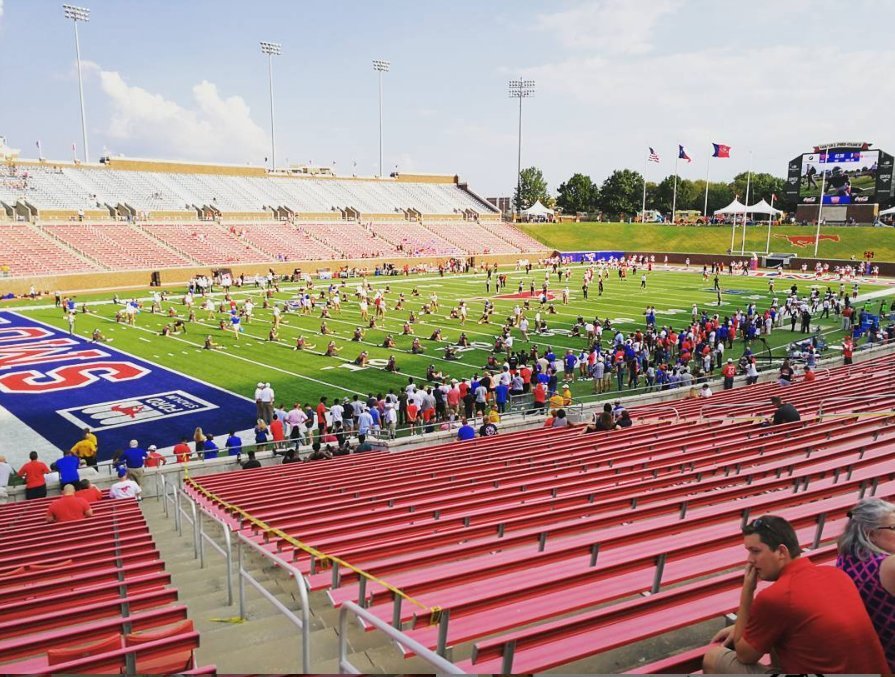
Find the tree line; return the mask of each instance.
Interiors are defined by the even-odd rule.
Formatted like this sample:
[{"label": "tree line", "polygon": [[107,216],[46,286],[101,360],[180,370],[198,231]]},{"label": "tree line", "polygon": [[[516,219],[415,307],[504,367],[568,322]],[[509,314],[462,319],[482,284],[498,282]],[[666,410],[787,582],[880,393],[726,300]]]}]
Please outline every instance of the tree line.
[{"label": "tree line", "polygon": [[[643,175],[639,172],[627,169],[615,170],[598,186],[588,174],[576,173],[557,187],[555,196],[551,195],[541,170],[536,167],[522,169],[520,185],[514,190],[514,204],[526,209],[539,200],[546,206],[559,209],[565,214],[586,213],[590,215],[602,214],[606,218],[623,220],[640,212],[643,198]],[[748,176],[745,172],[735,176],[732,182],[708,182],[708,215],[732,202],[735,196],[745,202]],[[753,204],[764,198],[770,202],[772,194],[777,196],[776,207],[785,209],[785,179],[766,173],[752,173],[749,191],[749,202]],[[697,210],[702,213],[705,202],[706,181],[702,179],[692,180],[678,177],[676,209],[681,210]],[[657,183],[647,181],[646,209],[671,214],[674,189],[674,175],[669,175]]]}]

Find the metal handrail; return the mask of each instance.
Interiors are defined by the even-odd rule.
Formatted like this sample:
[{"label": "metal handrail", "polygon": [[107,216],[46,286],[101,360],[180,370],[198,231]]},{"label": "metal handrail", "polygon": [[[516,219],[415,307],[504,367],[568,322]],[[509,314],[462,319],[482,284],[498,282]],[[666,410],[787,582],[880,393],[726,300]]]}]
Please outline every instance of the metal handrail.
[{"label": "metal handrail", "polygon": [[726,410],[733,409],[754,409],[757,407],[766,407],[769,405],[764,401],[756,401],[752,402],[749,402],[737,404],[717,403],[710,403],[703,405],[700,410],[699,415],[700,422],[704,422],[708,419],[705,414],[706,409],[713,408],[722,408]]},{"label": "metal handrail", "polygon": [[[301,572],[292,564],[265,549],[237,531],[236,535],[239,578],[239,593],[240,619],[246,619],[245,586],[246,581],[251,585],[292,623],[301,631],[302,643],[302,673],[310,673],[310,619],[307,584]],[[245,569],[243,559],[243,545],[253,548],[257,553],[273,562],[278,566],[286,570],[296,582],[301,602],[301,619],[271,593]]]},{"label": "metal handrail", "polygon": [[663,417],[654,417],[653,415],[656,411],[669,410],[675,414],[675,423],[679,423],[681,418],[678,409],[672,406],[657,406],[655,407],[650,407],[648,412],[644,411],[642,415],[636,417],[638,421],[641,421],[656,418],[663,421]]},{"label": "metal handrail", "polygon": [[[205,568],[205,563],[204,542],[208,542],[215,550],[225,558],[226,562],[226,574],[228,599],[227,606],[233,606],[232,565],[232,540],[230,527],[225,523],[203,509],[199,507],[198,519],[199,549],[200,568]],[[207,515],[209,517],[221,527],[225,542],[225,547],[220,546],[217,542],[204,532],[203,515]]]},{"label": "metal handrail", "polygon": [[386,634],[389,638],[398,644],[413,651],[417,656],[435,668],[438,674],[467,674],[454,664],[426,647],[365,609],[350,601],[342,603],[339,614],[339,670],[344,674],[363,674],[347,658],[347,615],[351,614]]},{"label": "metal handrail", "polygon": [[[857,400],[872,400],[890,398],[895,398],[895,394],[879,393],[874,395],[858,395],[847,397],[832,397],[823,399],[819,404],[817,413],[818,421],[822,421],[824,416],[824,406],[829,403],[836,402],[851,402]],[[850,412],[849,416],[872,413],[875,414],[885,413],[889,414],[892,412]]]}]

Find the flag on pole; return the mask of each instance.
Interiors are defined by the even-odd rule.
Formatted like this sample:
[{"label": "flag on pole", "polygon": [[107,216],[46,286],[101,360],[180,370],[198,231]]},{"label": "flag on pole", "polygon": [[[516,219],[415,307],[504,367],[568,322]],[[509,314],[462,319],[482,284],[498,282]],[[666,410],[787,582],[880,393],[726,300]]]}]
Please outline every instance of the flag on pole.
[{"label": "flag on pole", "polygon": [[691,162],[692,160],[687,154],[683,145],[679,145],[679,153],[678,158],[686,160],[687,162]]},{"label": "flag on pole", "polygon": [[713,143],[714,150],[713,153],[713,157],[722,158],[730,158],[730,146],[722,144]]},{"label": "flag on pole", "polygon": [[649,151],[648,161],[653,162],[659,163],[660,159],[658,155],[652,147],[649,147]]}]

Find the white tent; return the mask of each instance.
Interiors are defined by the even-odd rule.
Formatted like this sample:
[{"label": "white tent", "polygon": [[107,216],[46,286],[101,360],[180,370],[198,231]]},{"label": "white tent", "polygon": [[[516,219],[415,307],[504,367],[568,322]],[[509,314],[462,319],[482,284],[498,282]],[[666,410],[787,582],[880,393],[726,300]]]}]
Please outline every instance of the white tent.
[{"label": "white tent", "polygon": [[879,216],[881,216],[895,214],[895,207],[891,207],[893,208],[886,209],[879,212]]},{"label": "white tent", "polygon": [[769,215],[782,213],[781,211],[768,204],[766,200],[762,199],[761,201],[753,205],[746,207],[745,211],[751,214],[764,214]]},{"label": "white tent", "polygon": [[729,205],[719,210],[715,210],[714,214],[719,215],[723,215],[727,214],[738,215],[747,213],[747,207],[738,200],[736,197]]},{"label": "white tent", "polygon": [[554,210],[547,208],[539,200],[530,207],[522,211],[522,215],[528,217],[546,217],[554,214]]}]

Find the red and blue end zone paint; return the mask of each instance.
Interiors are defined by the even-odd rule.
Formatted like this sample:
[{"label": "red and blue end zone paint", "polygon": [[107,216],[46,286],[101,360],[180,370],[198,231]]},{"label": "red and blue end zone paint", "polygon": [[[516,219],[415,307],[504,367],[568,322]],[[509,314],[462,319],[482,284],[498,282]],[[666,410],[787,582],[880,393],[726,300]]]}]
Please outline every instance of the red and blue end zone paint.
[{"label": "red and blue end zone paint", "polygon": [[129,439],[139,439],[144,446],[153,443],[161,447],[177,443],[183,434],[191,439],[195,427],[219,436],[231,429],[249,428],[254,422],[254,407],[247,399],[101,344],[96,344],[13,312],[0,312],[0,405],[26,425],[61,449],[67,449],[81,438],[83,428],[88,427],[98,436],[101,459],[108,458],[118,449],[126,447]]}]

